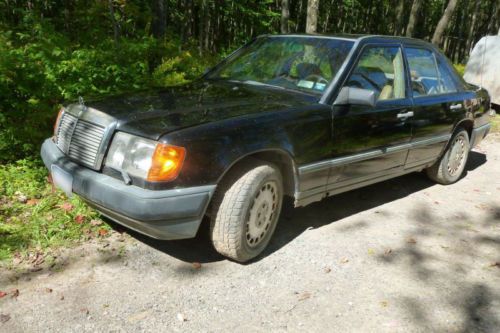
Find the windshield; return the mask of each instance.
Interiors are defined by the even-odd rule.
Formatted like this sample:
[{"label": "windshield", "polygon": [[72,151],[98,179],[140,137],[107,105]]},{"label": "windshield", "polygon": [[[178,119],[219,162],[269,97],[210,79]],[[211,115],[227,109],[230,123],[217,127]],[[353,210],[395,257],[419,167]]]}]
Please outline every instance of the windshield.
[{"label": "windshield", "polygon": [[226,60],[217,68],[207,76],[207,79],[236,81],[248,84],[259,85],[268,85],[279,88],[298,90],[320,94],[324,91],[340,69],[354,43],[352,41],[329,38],[304,37],[276,36],[274,37],[262,37],[243,48],[234,55]]}]

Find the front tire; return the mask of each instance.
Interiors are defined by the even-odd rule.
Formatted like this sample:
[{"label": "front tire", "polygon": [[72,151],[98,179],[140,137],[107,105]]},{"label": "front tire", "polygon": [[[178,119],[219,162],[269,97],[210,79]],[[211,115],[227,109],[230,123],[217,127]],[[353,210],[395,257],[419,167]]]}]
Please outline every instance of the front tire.
[{"label": "front tire", "polygon": [[245,262],[259,255],[265,248],[269,242],[276,227],[281,209],[283,197],[283,183],[281,174],[278,168],[270,164],[262,164],[251,169],[241,170],[233,177],[229,177],[226,183],[222,182],[214,197],[211,227],[211,236],[213,244],[216,250],[223,255],[240,262]]},{"label": "front tire", "polygon": [[459,180],[462,175],[466,165],[470,148],[468,133],[462,129],[455,133],[442,157],[432,166],[425,170],[429,178],[434,181],[441,184],[446,185],[454,183]]}]

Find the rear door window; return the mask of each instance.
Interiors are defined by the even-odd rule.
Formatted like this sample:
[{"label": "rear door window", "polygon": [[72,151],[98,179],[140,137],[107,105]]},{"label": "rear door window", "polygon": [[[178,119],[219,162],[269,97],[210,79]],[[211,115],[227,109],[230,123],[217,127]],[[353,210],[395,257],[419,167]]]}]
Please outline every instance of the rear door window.
[{"label": "rear door window", "polygon": [[443,94],[457,92],[458,90],[455,82],[450,72],[442,62],[437,62],[436,57],[433,51],[424,48],[408,47],[405,50],[409,66],[412,91],[413,97],[425,96]]},{"label": "rear door window", "polygon": [[442,93],[449,93],[458,92],[459,90],[457,86],[456,82],[452,75],[453,75],[450,70],[446,65],[445,63],[439,60],[437,61],[438,65],[438,69],[440,80],[439,79],[440,84],[440,88]]}]

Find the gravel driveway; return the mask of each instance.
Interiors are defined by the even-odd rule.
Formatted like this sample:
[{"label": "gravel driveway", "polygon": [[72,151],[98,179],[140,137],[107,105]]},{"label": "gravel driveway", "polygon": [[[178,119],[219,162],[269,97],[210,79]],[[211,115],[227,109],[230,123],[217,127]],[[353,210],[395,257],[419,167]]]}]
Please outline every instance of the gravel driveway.
[{"label": "gravel driveway", "polygon": [[246,265],[225,260],[213,251],[206,236],[184,241],[158,242],[136,234],[114,234],[110,239],[65,251],[52,268],[36,272],[24,272],[4,269],[0,274],[0,290],[20,290],[17,297],[9,295],[0,299],[0,331],[6,332],[159,331],[263,331],[416,332],[500,332],[500,138],[490,138],[470,155],[466,177],[451,186],[434,185],[421,174],[413,174],[333,197],[301,209],[293,209],[290,202],[286,204],[274,238],[264,256]]}]

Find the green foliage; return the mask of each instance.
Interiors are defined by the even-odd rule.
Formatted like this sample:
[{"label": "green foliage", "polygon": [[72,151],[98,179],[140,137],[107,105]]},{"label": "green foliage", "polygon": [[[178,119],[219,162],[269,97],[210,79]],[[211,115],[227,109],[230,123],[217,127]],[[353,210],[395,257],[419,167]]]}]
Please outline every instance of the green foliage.
[{"label": "green foliage", "polygon": [[500,133],[500,114],[496,114],[495,116],[490,119],[492,125],[491,132],[494,133]]},{"label": "green foliage", "polygon": [[67,200],[64,194],[54,190],[47,181],[47,171],[39,160],[24,159],[10,164],[0,166],[0,261],[8,259],[15,253],[24,253],[34,251],[44,251],[49,248],[71,244],[87,238],[98,237],[106,231],[110,228],[100,222],[98,214],[76,197]]},{"label": "green foliage", "polygon": [[[38,154],[39,143],[50,134],[57,110],[65,100],[76,100],[79,95],[87,97],[144,89],[154,84],[167,85],[183,83],[201,73],[206,60],[201,61],[189,51],[179,51],[178,42],[160,42],[151,37],[145,37],[133,40],[121,39],[118,44],[108,38],[95,45],[74,45],[61,34],[42,24],[36,24],[30,34],[11,31],[0,32],[0,94],[2,98],[0,102],[0,161],[9,161]],[[149,66],[158,54],[162,56],[162,62],[155,70]]]},{"label": "green foliage", "polygon": [[458,73],[462,76],[464,75],[465,69],[465,65],[463,64],[454,64],[454,67]]}]

